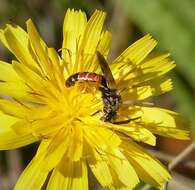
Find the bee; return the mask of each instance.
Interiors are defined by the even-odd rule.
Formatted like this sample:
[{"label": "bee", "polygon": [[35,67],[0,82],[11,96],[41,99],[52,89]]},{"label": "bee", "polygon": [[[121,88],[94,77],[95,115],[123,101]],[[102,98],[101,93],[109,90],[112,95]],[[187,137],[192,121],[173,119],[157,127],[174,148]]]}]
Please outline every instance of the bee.
[{"label": "bee", "polygon": [[97,51],[97,56],[101,69],[106,81],[106,86],[100,86],[99,89],[100,90],[102,94],[102,98],[104,106],[103,108],[101,120],[107,122],[115,123],[115,122],[117,118],[117,112],[119,108],[122,103],[122,99],[120,93],[117,88],[116,85],[116,83],[113,76],[108,64],[104,57],[101,53]]},{"label": "bee", "polygon": [[126,123],[137,118],[116,122],[117,117],[117,113],[122,103],[122,99],[111,71],[107,62],[104,57],[101,53],[97,51],[96,53],[98,60],[100,66],[102,71],[103,75],[91,72],[79,72],[72,75],[67,79],[65,83],[67,87],[74,86],[77,80],[78,81],[82,81],[93,82],[98,83],[99,89],[102,95],[102,98],[104,106],[102,111],[102,115],[100,119],[105,122],[109,122],[117,124]]}]

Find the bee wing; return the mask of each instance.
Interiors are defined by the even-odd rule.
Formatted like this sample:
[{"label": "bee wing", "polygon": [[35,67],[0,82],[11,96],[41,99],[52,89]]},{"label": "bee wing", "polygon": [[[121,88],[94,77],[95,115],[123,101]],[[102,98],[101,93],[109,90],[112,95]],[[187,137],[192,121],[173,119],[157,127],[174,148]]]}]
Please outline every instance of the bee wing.
[{"label": "bee wing", "polygon": [[114,78],[107,62],[102,54],[98,51],[96,52],[98,59],[99,63],[102,71],[107,83],[108,87],[112,89],[116,89],[116,84]]}]

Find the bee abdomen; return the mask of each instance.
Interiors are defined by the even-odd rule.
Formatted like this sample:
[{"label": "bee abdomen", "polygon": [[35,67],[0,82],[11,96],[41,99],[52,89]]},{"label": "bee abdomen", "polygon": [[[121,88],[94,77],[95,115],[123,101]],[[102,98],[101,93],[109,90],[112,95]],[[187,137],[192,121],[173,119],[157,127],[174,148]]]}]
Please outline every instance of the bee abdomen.
[{"label": "bee abdomen", "polygon": [[65,84],[67,87],[74,86],[77,81],[81,81],[94,82],[98,83],[105,87],[107,87],[105,78],[103,78],[105,77],[96,73],[86,72],[78,72],[80,73],[76,73],[72,75],[67,79]]}]

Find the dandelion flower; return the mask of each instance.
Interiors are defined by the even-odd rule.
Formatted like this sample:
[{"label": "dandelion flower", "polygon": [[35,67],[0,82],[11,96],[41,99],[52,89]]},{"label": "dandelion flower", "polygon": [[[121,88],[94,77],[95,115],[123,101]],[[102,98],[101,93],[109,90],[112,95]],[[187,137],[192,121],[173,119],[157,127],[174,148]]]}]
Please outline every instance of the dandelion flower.
[{"label": "dandelion flower", "polygon": [[68,10],[65,16],[63,30],[63,42],[60,56],[53,48],[49,48],[40,36],[31,19],[26,22],[27,32],[18,26],[8,25],[0,31],[0,40],[17,58],[10,64],[0,60],[0,150],[6,150],[18,148],[36,142],[41,142],[35,156],[21,175],[15,186],[14,190],[39,190],[48,181],[46,190],[52,190],[56,189],[63,190],[88,190],[88,172],[91,171],[101,185],[107,189],[118,189],[122,190],[133,189],[141,180],[154,186],[160,188],[170,179],[170,175],[160,162],[150,155],[136,143],[136,141],[155,146],[156,139],[155,135],[159,135],[179,139],[188,139],[188,131],[178,126],[181,120],[177,113],[147,104],[147,98],[164,93],[172,89],[172,81],[163,75],[175,67],[174,62],[169,58],[169,54],[161,54],[154,56],[149,55],[157,43],[150,34],[145,36],[126,49],[123,53],[109,65],[122,98],[122,104],[117,112],[117,120],[120,121],[131,118],[138,118],[127,123],[117,124],[100,120],[103,104],[101,95],[98,89],[92,85],[87,86],[88,90],[82,90],[82,84],[77,84],[69,88],[65,86],[66,79],[74,73],[83,72],[90,72],[102,74],[96,54],[97,50],[106,59],[109,52],[111,41],[111,33],[103,27],[106,13],[96,10],[88,21],[85,13],[81,11]]}]

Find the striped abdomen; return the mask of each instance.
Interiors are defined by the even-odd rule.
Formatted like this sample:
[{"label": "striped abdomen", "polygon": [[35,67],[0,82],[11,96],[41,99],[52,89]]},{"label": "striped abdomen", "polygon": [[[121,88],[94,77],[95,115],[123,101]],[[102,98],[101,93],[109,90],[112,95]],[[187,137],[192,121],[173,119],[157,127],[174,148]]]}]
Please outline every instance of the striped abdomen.
[{"label": "striped abdomen", "polygon": [[104,77],[105,76],[100,75],[96,73],[88,72],[78,72],[80,73],[76,73],[72,75],[67,79],[65,84],[66,84],[67,87],[74,86],[77,81],[81,81],[94,82],[99,83],[101,85],[105,87],[107,86],[106,81]]}]

